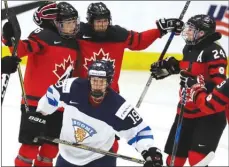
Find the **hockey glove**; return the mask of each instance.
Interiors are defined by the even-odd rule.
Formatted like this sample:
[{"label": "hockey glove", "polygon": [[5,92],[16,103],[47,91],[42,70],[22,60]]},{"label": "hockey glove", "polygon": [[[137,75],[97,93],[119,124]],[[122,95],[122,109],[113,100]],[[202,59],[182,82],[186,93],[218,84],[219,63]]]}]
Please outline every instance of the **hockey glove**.
[{"label": "hockey glove", "polygon": [[199,75],[196,77],[191,76],[187,71],[183,71],[183,69],[180,74],[181,74],[181,80],[180,85],[184,88],[186,88],[186,96],[182,96],[183,100],[188,101],[195,102],[196,98],[201,92],[206,91],[206,89],[204,81],[204,77],[201,75]]},{"label": "hockey glove", "polygon": [[160,19],[156,21],[156,24],[161,33],[161,37],[162,36],[168,33],[169,32],[175,32],[175,35],[179,35],[182,31],[183,30],[184,22],[179,19],[173,18],[166,19],[164,18],[162,19]]},{"label": "hockey glove", "polygon": [[154,147],[151,148],[150,147],[148,151],[144,151],[143,150],[142,155],[146,162],[145,161],[144,167],[162,167],[163,165],[162,155],[160,150],[158,148]]},{"label": "hockey glove", "polygon": [[58,11],[57,4],[56,2],[52,1],[47,1],[42,5],[34,12],[33,16],[33,20],[35,23],[37,25],[43,28],[48,26],[52,24],[52,21],[56,19]]},{"label": "hockey glove", "polygon": [[156,80],[162,79],[173,74],[179,74],[180,70],[179,65],[179,61],[177,60],[173,57],[169,57],[161,61],[156,62],[151,65],[151,70],[150,68],[151,74]]},{"label": "hockey glove", "polygon": [[12,24],[10,22],[6,22],[3,26],[2,32],[3,31],[2,35],[4,40],[5,40],[4,43],[6,46],[10,46],[11,48],[12,44],[11,38],[14,37],[15,37],[15,36]]},{"label": "hockey glove", "polygon": [[37,112],[29,111],[31,112],[23,113],[22,114],[21,121],[20,136],[24,136],[19,138],[20,142],[27,144],[41,144],[39,143],[34,143],[33,141],[35,137],[39,136],[43,136],[45,131],[46,123],[46,117],[41,114],[42,113]]},{"label": "hockey glove", "polygon": [[19,64],[20,61],[21,63],[21,59],[16,56],[6,56],[2,58],[1,61],[2,62],[1,65],[2,65],[1,68],[1,72],[5,74],[10,74],[16,72],[18,64]]}]

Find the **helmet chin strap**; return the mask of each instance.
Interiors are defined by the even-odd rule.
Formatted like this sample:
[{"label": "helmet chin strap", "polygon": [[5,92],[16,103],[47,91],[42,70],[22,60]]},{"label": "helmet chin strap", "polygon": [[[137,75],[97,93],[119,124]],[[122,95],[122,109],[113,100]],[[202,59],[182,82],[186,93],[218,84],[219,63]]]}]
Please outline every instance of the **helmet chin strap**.
[{"label": "helmet chin strap", "polygon": [[91,99],[92,99],[94,103],[101,103],[105,96],[106,92],[98,91],[91,91]]},{"label": "helmet chin strap", "polygon": [[104,96],[105,92],[94,90],[96,91],[91,91],[91,96],[95,98],[100,98]]}]

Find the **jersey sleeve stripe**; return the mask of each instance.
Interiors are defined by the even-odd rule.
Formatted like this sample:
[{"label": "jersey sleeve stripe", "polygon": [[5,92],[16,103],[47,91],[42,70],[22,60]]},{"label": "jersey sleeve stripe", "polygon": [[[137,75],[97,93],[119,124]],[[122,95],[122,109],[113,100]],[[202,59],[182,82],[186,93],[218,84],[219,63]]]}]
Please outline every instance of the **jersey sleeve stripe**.
[{"label": "jersey sleeve stripe", "polygon": [[226,76],[223,74],[222,74],[216,73],[218,74],[213,74],[209,75],[212,77],[210,78],[217,78],[215,77],[220,78],[224,80],[226,79]]},{"label": "jersey sleeve stripe", "polygon": [[209,108],[210,109],[215,112],[215,109],[213,105],[206,100],[205,101],[205,106]]},{"label": "jersey sleeve stripe", "polygon": [[47,99],[49,104],[55,107],[59,106],[58,105],[58,101],[54,98],[53,97],[53,91],[51,87],[49,87],[47,91],[46,96]]},{"label": "jersey sleeve stripe", "polygon": [[226,94],[225,95],[220,92],[218,91],[220,90],[215,89],[213,92],[213,94],[222,100],[226,103],[229,101],[229,91],[224,91],[226,92],[224,93],[228,93],[228,97]]},{"label": "jersey sleeve stripe", "polygon": [[44,46],[33,37],[31,37],[33,36],[29,37],[29,39],[37,43],[38,46],[40,50],[43,50],[44,48]]},{"label": "jersey sleeve stripe", "polygon": [[28,40],[22,40],[23,42],[27,44],[27,49],[30,51],[28,52],[33,52],[33,49],[30,41]]},{"label": "jersey sleeve stripe", "polygon": [[151,129],[148,125],[147,127],[138,132],[137,135],[128,141],[128,144],[131,145],[136,142],[137,142],[142,139],[148,138],[152,138],[153,140],[153,136],[151,130]]},{"label": "jersey sleeve stripe", "polygon": [[214,94],[212,94],[212,98],[217,102],[222,105],[225,105],[228,104],[219,97]]},{"label": "jersey sleeve stripe", "polygon": [[220,63],[218,64],[210,64],[208,67],[208,69],[221,67],[226,68],[227,66],[227,64],[224,64]]},{"label": "jersey sleeve stripe", "polygon": [[130,38],[129,45],[130,47],[133,43],[134,36],[134,32],[132,31],[130,31]]}]

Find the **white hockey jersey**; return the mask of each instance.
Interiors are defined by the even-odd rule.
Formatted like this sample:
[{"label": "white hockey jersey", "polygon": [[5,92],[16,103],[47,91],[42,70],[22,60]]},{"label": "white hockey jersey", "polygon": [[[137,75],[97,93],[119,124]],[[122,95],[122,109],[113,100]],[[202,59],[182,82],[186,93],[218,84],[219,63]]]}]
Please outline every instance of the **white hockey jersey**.
[{"label": "white hockey jersey", "polygon": [[[152,147],[153,147],[153,136],[150,127],[145,124],[142,119],[133,106],[128,103],[125,99],[111,89],[108,88],[108,92],[103,101],[99,106],[95,107],[92,106],[89,101],[89,95],[90,91],[89,86],[89,82],[87,79],[71,78],[66,80],[61,84],[52,85],[48,88],[47,92],[40,100],[38,104],[37,111],[46,114],[52,114],[58,107],[62,106],[65,108],[63,118],[63,124],[61,132],[60,139],[72,142],[75,142],[93,147],[102,149],[107,151],[111,150],[113,144],[115,139],[115,134],[126,139],[129,145],[134,146],[139,153]],[[89,163],[104,156],[100,154],[60,144],[59,147],[59,151],[62,157],[67,161],[73,164],[80,165],[84,165]]]}]

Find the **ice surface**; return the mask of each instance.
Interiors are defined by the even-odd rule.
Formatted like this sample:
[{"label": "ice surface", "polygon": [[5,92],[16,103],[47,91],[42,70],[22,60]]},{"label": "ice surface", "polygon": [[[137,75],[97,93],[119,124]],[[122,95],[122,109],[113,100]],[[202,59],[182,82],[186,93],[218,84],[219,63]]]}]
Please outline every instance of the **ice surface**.
[{"label": "ice surface", "polygon": [[[173,76],[161,81],[153,81],[143,102],[140,108],[139,112],[145,120],[151,127],[153,131],[155,140],[155,146],[159,147],[163,151],[164,147],[170,127],[174,119],[178,97],[179,81],[178,83],[179,77],[177,76]],[[14,166],[14,159],[17,154],[19,146],[20,146],[17,141],[20,121],[20,98],[21,92],[18,75],[17,73],[11,75],[10,80],[2,109],[2,166]],[[149,76],[149,72],[131,71],[122,71],[120,81],[120,87],[121,93],[127,100],[131,102],[135,105],[146,83]],[[228,166],[228,126],[227,126],[221,139],[217,150],[215,158],[209,166]],[[120,146],[119,153],[122,154],[138,158],[142,158],[139,153],[137,153],[135,149],[125,143],[125,140],[120,140]],[[118,159],[118,165],[123,166],[136,166],[139,164],[132,163],[124,160]],[[164,161],[166,158],[166,154],[164,154]]]}]

